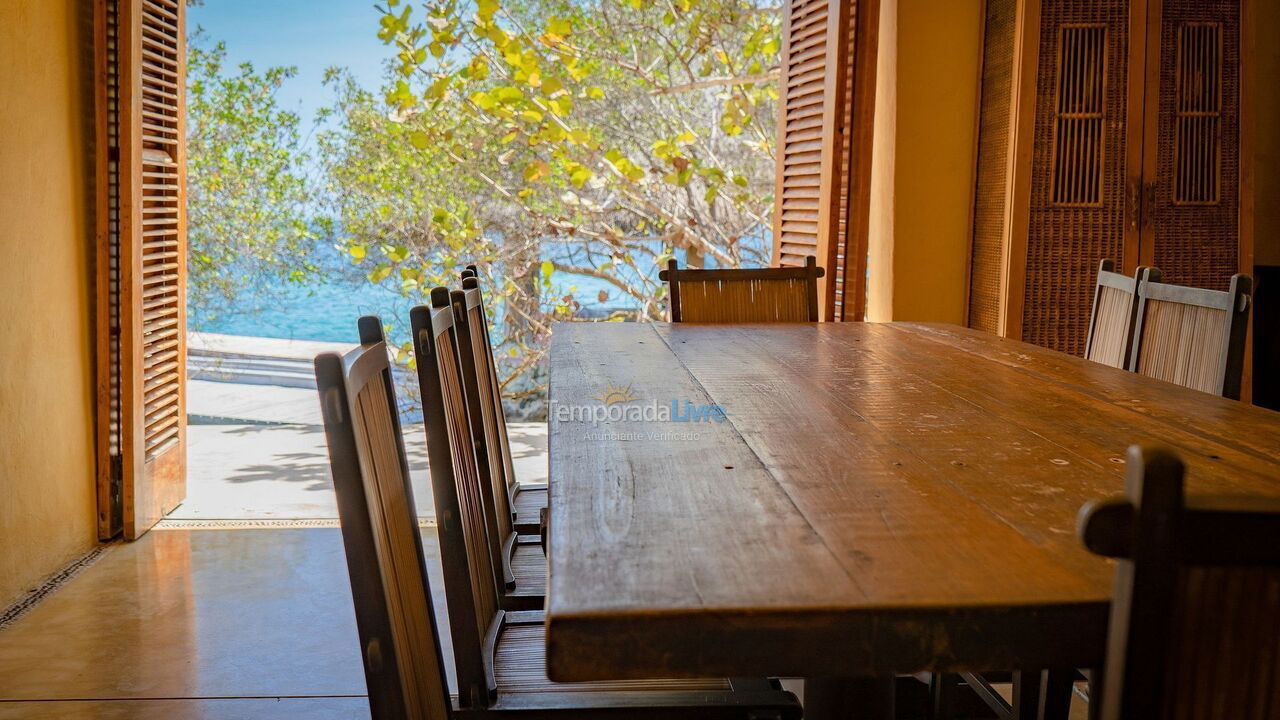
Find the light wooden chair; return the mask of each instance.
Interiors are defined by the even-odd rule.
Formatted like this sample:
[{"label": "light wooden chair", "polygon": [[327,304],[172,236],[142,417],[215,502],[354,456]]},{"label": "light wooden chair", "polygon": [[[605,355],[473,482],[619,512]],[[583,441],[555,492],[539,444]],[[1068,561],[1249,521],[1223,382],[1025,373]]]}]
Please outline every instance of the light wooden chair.
[{"label": "light wooden chair", "polygon": [[1280,502],[1264,498],[1184,498],[1184,465],[1169,451],[1134,447],[1129,450],[1126,498],[1092,502],[1081,511],[1080,534],[1085,546],[1095,554],[1118,559],[1110,623],[1106,672],[1102,687],[1102,719],[1205,720],[1220,718],[1274,718],[1280,715],[1280,542]]},{"label": "light wooden chair", "polygon": [[1127,368],[1132,345],[1134,324],[1138,302],[1137,287],[1145,267],[1139,267],[1132,277],[1114,271],[1115,263],[1109,259],[1103,259],[1099,265],[1084,357],[1092,361],[1118,368]]},{"label": "light wooden chair", "polygon": [[[492,419],[498,444],[499,457],[490,462],[494,473],[500,473],[507,489],[508,503],[516,532],[523,536],[539,534],[541,518],[548,504],[548,489],[546,483],[520,482],[515,474],[493,351],[490,341],[489,324],[479,284],[478,266],[470,265],[462,272],[462,281],[466,299],[466,313],[469,327],[475,328],[477,363],[482,355],[487,367],[488,383],[478,384],[482,402],[495,408]],[[483,353],[480,346],[483,339]]]},{"label": "light wooden chair", "polygon": [[673,258],[659,275],[669,286],[670,317],[672,322],[717,323],[818,322],[819,318],[817,280],[824,276],[824,269],[817,267],[814,257],[806,258],[806,267],[790,268],[680,270]]},{"label": "light wooden chair", "polygon": [[457,714],[494,718],[510,714],[530,717],[599,718],[703,719],[798,718],[801,710],[794,697],[766,680],[701,679],[554,684],[545,675],[545,628],[541,611],[504,611],[495,583],[486,536],[489,525],[484,516],[462,383],[452,298],[445,287],[432,291],[432,306],[413,309],[414,343],[419,346],[419,373],[422,381],[429,456],[459,694]]},{"label": "light wooden chair", "polygon": [[1225,292],[1161,283],[1158,269],[1148,267],[1138,287],[1138,304],[1129,369],[1144,375],[1233,399],[1240,398],[1246,336],[1252,291],[1252,278],[1238,274],[1231,278],[1230,289]]},{"label": "light wooden chair", "polygon": [[346,354],[326,353],[316,357],[314,364],[339,513],[372,716],[377,720],[423,719],[448,720],[450,701],[427,577],[386,346],[379,319],[365,316],[359,322],[361,346]]}]

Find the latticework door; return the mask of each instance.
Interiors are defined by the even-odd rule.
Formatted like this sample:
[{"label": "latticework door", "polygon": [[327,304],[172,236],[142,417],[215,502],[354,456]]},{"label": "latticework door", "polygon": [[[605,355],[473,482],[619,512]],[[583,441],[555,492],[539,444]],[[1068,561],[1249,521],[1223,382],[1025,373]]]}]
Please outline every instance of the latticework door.
[{"label": "latticework door", "polygon": [[1129,83],[1129,3],[1125,0],[1043,0],[1033,150],[1022,325],[1022,340],[1077,354],[1083,353],[1098,260],[1123,258],[1127,232],[1126,201]]},{"label": "latticework door", "polygon": [[1148,86],[1159,85],[1155,122],[1149,117],[1146,159],[1147,192],[1141,255],[1143,262],[1161,268],[1166,282],[1226,291],[1231,275],[1239,271],[1240,4],[1238,0],[1161,0],[1159,46],[1148,50]]}]

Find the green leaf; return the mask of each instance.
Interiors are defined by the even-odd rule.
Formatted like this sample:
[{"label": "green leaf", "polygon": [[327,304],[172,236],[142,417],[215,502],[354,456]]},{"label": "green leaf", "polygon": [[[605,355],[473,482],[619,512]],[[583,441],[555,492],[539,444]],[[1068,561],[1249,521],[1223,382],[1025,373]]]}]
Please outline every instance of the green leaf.
[{"label": "green leaf", "polygon": [[418,149],[423,150],[429,146],[430,142],[429,136],[425,132],[418,130],[410,132],[408,136],[411,144]]}]

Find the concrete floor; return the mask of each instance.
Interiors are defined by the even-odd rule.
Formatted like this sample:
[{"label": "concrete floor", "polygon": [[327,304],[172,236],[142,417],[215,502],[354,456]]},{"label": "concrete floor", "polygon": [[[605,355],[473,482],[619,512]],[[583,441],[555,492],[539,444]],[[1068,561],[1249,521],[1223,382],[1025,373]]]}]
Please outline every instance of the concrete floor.
[{"label": "concrete floor", "polygon": [[[114,546],[98,561],[0,633],[0,718],[157,718],[368,718],[364,679],[339,529],[273,529],[269,530],[155,530],[137,542]],[[443,612],[444,602],[434,530],[423,530],[436,607]],[[446,617],[439,618],[445,653],[450,653]]]}]

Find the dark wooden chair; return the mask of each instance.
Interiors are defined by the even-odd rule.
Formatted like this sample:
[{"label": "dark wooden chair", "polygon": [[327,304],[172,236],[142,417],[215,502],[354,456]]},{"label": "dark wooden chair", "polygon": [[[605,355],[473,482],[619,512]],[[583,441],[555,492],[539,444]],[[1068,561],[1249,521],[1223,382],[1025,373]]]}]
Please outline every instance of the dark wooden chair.
[{"label": "dark wooden chair", "polygon": [[680,269],[673,258],[659,275],[669,286],[670,317],[672,322],[715,323],[819,322],[817,282],[825,273],[813,257],[807,257],[805,267],[746,269]]},{"label": "dark wooden chair", "polygon": [[1138,288],[1138,303],[1129,369],[1144,375],[1233,399],[1240,398],[1246,337],[1252,292],[1252,279],[1247,275],[1233,275],[1227,292],[1161,283],[1159,269],[1147,268]]},{"label": "dark wooden chair", "polygon": [[1089,551],[1117,560],[1101,711],[1103,720],[1208,720],[1212,718],[1277,718],[1280,711],[1280,502],[1264,498],[1184,498],[1184,465],[1166,449],[1130,448],[1125,498],[1090,503],[1081,510],[1080,535]]},{"label": "dark wooden chair", "polygon": [[[457,438],[444,458],[432,453],[431,462],[474,478],[464,501],[478,504],[477,516],[484,519],[487,562],[500,593],[500,605],[507,610],[533,610],[543,608],[547,577],[545,559],[538,535],[518,535],[514,528],[504,471],[502,434],[496,418],[500,405],[495,407],[487,335],[481,318],[467,312],[467,294],[457,290],[449,297],[453,310],[453,321],[437,335],[432,329],[430,308],[420,307],[411,311],[411,329],[429,442],[440,437],[442,425],[432,422],[432,412],[438,402],[462,402],[462,408],[448,408],[449,412],[441,416],[467,432]],[[443,393],[436,393],[433,383],[439,383]],[[432,337],[440,348],[425,342]],[[478,291],[471,296],[476,303]]]},{"label": "dark wooden chair", "polygon": [[314,363],[340,519],[372,716],[379,720],[410,718],[440,720],[448,719],[450,703],[421,542],[382,325],[376,317],[359,319],[360,347],[346,354],[327,353],[317,356]]},{"label": "dark wooden chair", "polygon": [[462,384],[452,299],[445,287],[432,291],[432,308],[420,307],[412,311],[423,391],[429,455],[452,640],[457,672],[459,713],[490,718],[515,713],[526,717],[687,719],[748,718],[798,718],[801,710],[793,695],[780,690],[769,680],[697,679],[556,684],[545,678],[545,631],[541,611],[504,611],[495,583],[485,536],[489,526],[483,514]]},{"label": "dark wooden chair", "polygon": [[1137,288],[1145,268],[1140,266],[1132,277],[1114,271],[1116,265],[1112,260],[1104,259],[1100,263],[1097,275],[1095,293],[1086,344],[1085,357],[1092,361],[1118,368],[1127,368],[1132,345],[1134,324],[1138,303]]},{"label": "dark wooden chair", "polygon": [[493,351],[490,341],[489,324],[479,284],[478,266],[470,265],[462,272],[462,281],[467,300],[466,311],[470,326],[476,328],[476,353],[480,352],[479,340],[483,339],[484,350],[482,354],[491,382],[479,385],[483,403],[493,405],[499,456],[491,465],[494,471],[500,473],[507,489],[508,505],[512,514],[514,528],[519,535],[538,535],[541,531],[540,522],[548,503],[548,489],[546,483],[520,482],[515,474]]}]

